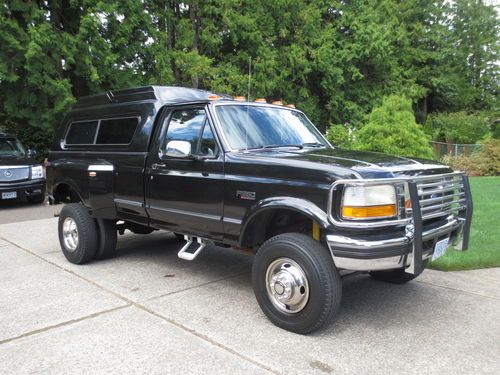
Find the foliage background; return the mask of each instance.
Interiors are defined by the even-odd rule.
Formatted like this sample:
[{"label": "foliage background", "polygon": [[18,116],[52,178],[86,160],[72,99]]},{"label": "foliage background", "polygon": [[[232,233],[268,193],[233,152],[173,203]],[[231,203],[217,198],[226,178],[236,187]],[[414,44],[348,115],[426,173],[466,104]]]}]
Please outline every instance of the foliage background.
[{"label": "foliage background", "polygon": [[[329,135],[340,140],[349,135],[344,145],[355,147],[356,131],[373,123],[369,115],[375,107],[382,106],[383,96],[398,95],[409,100],[418,124],[425,123],[430,114],[459,112],[461,117],[486,112],[490,113],[486,131],[478,130],[478,134],[490,134],[498,115],[498,15],[494,7],[479,0],[434,1],[428,0],[272,0],[196,0],[183,2],[175,0],[46,0],[42,1],[6,0],[0,6],[0,127],[15,133],[29,146],[36,146],[43,154],[49,148],[53,131],[70,105],[79,97],[102,91],[149,84],[191,86],[237,95],[248,95],[248,69],[251,61],[252,73],[250,98],[265,97],[295,103],[325,132],[332,124],[338,124]],[[430,134],[437,138],[464,132],[449,130],[442,117],[436,116],[429,122]],[[380,124],[381,135],[387,133],[386,124]],[[375,131],[373,143],[383,138]]]}]

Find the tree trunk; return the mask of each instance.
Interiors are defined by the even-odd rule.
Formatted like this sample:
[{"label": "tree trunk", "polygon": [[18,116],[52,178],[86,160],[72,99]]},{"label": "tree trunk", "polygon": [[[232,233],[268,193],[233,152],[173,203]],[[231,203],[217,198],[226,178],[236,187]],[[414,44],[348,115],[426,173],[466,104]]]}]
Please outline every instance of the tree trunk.
[{"label": "tree trunk", "polygon": [[[190,16],[193,32],[193,41],[192,50],[199,54],[199,44],[200,24],[200,20],[197,15],[197,6],[194,0],[190,6],[189,5]],[[192,87],[197,88],[199,87],[199,78],[197,74],[195,74],[191,77],[192,81]]]}]

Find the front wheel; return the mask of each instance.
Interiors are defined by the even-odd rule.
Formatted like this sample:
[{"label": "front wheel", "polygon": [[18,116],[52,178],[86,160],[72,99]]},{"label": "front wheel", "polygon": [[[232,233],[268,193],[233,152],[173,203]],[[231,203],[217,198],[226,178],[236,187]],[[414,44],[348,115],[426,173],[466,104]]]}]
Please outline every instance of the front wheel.
[{"label": "front wheel", "polygon": [[319,242],[304,234],[290,233],[276,236],[270,239],[261,246],[254,259],[252,273],[252,282],[256,298],[265,315],[277,326],[296,333],[305,334],[315,331],[332,320],[338,311],[340,306],[342,291],[341,279],[328,250]]},{"label": "front wheel", "polygon": [[76,203],[66,204],[62,209],[59,217],[58,226],[58,231],[60,244],[63,254],[71,263],[78,264],[83,264],[93,259],[98,249],[98,232],[95,220],[90,215],[88,211],[82,204]]}]

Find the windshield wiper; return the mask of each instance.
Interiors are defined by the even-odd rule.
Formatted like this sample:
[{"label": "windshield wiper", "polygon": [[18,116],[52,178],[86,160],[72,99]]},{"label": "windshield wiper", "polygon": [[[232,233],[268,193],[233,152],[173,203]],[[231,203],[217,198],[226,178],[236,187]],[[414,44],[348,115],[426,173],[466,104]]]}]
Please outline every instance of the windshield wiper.
[{"label": "windshield wiper", "polygon": [[304,147],[303,145],[297,144],[273,144],[269,145],[264,145],[252,147],[244,148],[240,149],[240,151],[245,151],[258,150],[276,148],[284,148],[295,147],[301,149],[305,148]]},{"label": "windshield wiper", "polygon": [[302,144],[303,147],[326,147],[323,143],[317,142],[307,142]]},{"label": "windshield wiper", "polygon": [[298,144],[274,144],[270,145],[267,145],[262,148],[283,148],[296,147],[300,149],[301,149],[305,146]]}]

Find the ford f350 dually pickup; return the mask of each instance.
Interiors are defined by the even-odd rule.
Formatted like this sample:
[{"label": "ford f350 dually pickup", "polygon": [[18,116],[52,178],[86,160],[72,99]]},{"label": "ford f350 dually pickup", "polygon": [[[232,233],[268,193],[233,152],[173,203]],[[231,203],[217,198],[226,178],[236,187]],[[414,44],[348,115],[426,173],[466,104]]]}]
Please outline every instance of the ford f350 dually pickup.
[{"label": "ford f350 dually pickup", "polygon": [[126,230],[146,234],[156,230],[172,231],[185,242],[179,244],[179,257],[188,261],[196,258],[207,244],[254,252],[252,280],[256,298],[265,315],[277,326],[298,333],[312,332],[331,320],[338,313],[342,291],[341,275],[349,271],[369,272],[373,278],[395,283],[404,283],[418,276],[429,259],[439,257],[452,245],[461,250],[467,249],[472,215],[472,201],[467,177],[433,161],[391,156],[379,153],[351,151],[332,146],[301,111],[282,105],[253,102],[188,88],[152,86],[108,92],[79,99],[66,116],[56,134],[47,169],[48,189],[52,203],[65,203],[59,218],[59,238],[63,253],[70,262],[79,264],[111,256],[116,248],[117,233]]}]

